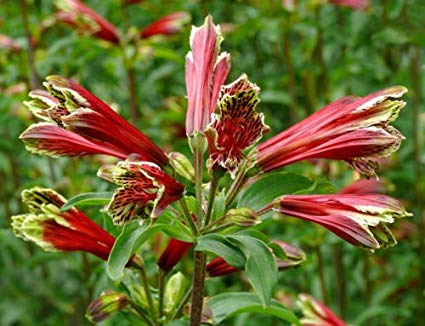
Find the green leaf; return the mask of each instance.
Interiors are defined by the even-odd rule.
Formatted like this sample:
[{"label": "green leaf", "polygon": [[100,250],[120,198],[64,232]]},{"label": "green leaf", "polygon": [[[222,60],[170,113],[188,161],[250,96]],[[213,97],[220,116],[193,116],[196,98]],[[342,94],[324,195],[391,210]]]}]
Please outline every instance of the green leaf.
[{"label": "green leaf", "polygon": [[287,194],[292,194],[313,186],[313,181],[306,177],[299,174],[287,172],[277,172],[275,173],[268,173],[258,179],[244,191],[238,203],[238,207],[249,207],[255,210],[259,210],[271,202],[278,197]]},{"label": "green leaf", "polygon": [[269,307],[264,308],[257,295],[252,293],[238,292],[234,292],[232,293],[226,293],[215,296],[210,299],[207,304],[212,311],[214,323],[217,324],[230,317],[243,312],[253,312],[271,315],[287,321],[292,324],[299,325],[299,321],[295,314],[284,306],[279,302],[273,299]]},{"label": "green leaf", "polygon": [[193,242],[194,240],[191,234],[191,230],[185,225],[181,221],[171,210],[166,210],[158,219],[157,223],[169,225],[161,231],[165,233],[171,237],[181,241],[188,242]]},{"label": "green leaf", "polygon": [[245,270],[251,284],[258,295],[262,304],[267,307],[270,305],[273,288],[277,281],[278,268],[276,260],[269,248],[264,242],[256,238],[242,235],[230,235],[226,237],[230,240],[244,253],[246,259]]},{"label": "green leaf", "polygon": [[246,263],[245,255],[235,244],[230,241],[224,236],[217,234],[208,234],[198,238],[198,243],[195,250],[213,253],[221,257],[228,263],[233,266],[237,268],[243,268]]},{"label": "green leaf", "polygon": [[110,278],[115,281],[119,279],[123,276],[123,271],[127,263],[132,256],[141,245],[155,233],[168,226],[161,223],[157,223],[149,227],[147,223],[141,225],[136,221],[125,225],[121,233],[118,237],[112,249],[107,264],[107,272]]},{"label": "green leaf", "polygon": [[103,205],[108,204],[113,194],[112,192],[88,192],[90,193],[85,193],[77,195],[68,200],[62,207],[60,212],[63,212],[69,209],[74,206]]}]

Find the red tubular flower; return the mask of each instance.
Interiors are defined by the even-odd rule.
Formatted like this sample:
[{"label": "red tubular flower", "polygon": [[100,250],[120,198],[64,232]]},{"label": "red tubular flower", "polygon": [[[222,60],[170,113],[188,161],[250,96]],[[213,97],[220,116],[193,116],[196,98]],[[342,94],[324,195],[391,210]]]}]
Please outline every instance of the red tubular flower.
[{"label": "red tubular flower", "polygon": [[142,38],[148,38],[157,35],[162,35],[167,36],[175,34],[179,32],[182,28],[183,24],[190,20],[190,15],[186,12],[183,11],[179,12],[175,12],[165,16],[159,19],[142,29],[140,36]]},{"label": "red tubular flower", "polygon": [[96,12],[78,0],[61,0],[57,2],[60,10],[56,15],[56,18],[60,21],[74,28],[79,32],[87,34],[114,44],[119,44],[119,35],[115,26],[109,22]]},{"label": "red tubular flower", "polygon": [[397,219],[411,214],[407,213],[399,201],[389,196],[373,194],[336,194],[332,195],[287,195],[282,197],[275,202],[274,210],[287,215],[295,217],[318,224],[326,228],[348,242],[354,245],[372,249],[384,248],[395,245],[396,241],[391,232],[386,225],[392,223]]},{"label": "red tubular flower", "polygon": [[187,252],[193,244],[193,243],[184,242],[176,239],[171,239],[168,244],[165,250],[159,258],[157,263],[160,268],[165,272],[169,271],[178,263]]},{"label": "red tubular flower", "polygon": [[[304,261],[306,257],[304,252],[299,248],[282,241],[274,240],[272,242],[279,246],[284,252],[286,256],[286,259],[278,259],[277,262],[279,270],[283,270],[294,267],[300,264]],[[224,259],[220,257],[216,257],[207,264],[206,268],[209,276],[212,277],[222,276],[230,274],[239,271],[239,269],[227,263]]]},{"label": "red tubular flower", "polygon": [[119,186],[116,190],[107,208],[108,213],[112,216],[114,223],[121,224],[132,220],[137,217],[146,218],[157,218],[169,204],[179,199],[183,196],[184,186],[166,174],[160,167],[153,163],[141,161],[139,156],[135,155],[130,155],[125,161],[121,161],[116,165],[106,165],[101,167],[98,172],[98,176]]},{"label": "red tubular flower", "polygon": [[58,76],[49,76],[44,84],[50,93],[38,90],[30,92],[31,101],[24,102],[36,116],[48,122],[33,125],[23,132],[20,137],[24,142],[28,150],[32,152],[55,156],[72,156],[94,154],[104,154],[113,156],[123,159],[133,153],[138,154],[143,160],[153,162],[161,166],[168,163],[168,159],[164,152],[147,137],[131,124],[125,120],[105,103],[81,86],[69,79]]},{"label": "red tubular flower", "polygon": [[50,189],[36,187],[22,192],[22,198],[29,208],[29,214],[12,216],[12,225],[14,233],[25,240],[34,242],[45,250],[50,251],[84,251],[92,254],[104,260],[107,260],[114,244],[115,238],[94,222],[81,211],[74,207],[64,212],[60,210],[67,200],[57,193]]},{"label": "red tubular flower", "polygon": [[190,38],[191,51],[186,55],[186,70],[185,74],[188,102],[188,106],[186,118],[186,134],[189,135],[196,131],[204,131],[207,125],[210,123],[211,115],[214,111],[216,106],[220,88],[224,82],[230,69],[230,55],[224,52],[219,55],[220,48],[220,44],[222,40],[220,27],[213,24],[212,18],[209,15],[205,20],[204,25],[200,27],[193,27]]},{"label": "red tubular flower", "polygon": [[330,2],[331,4],[340,5],[352,8],[352,9],[361,10],[365,10],[370,5],[369,0],[330,0]]},{"label": "red tubular flower", "polygon": [[375,159],[388,155],[397,150],[403,137],[397,130],[388,124],[397,118],[399,112],[405,105],[404,101],[399,100],[408,89],[401,86],[395,86],[374,93],[362,98],[346,97],[333,102],[295,125],[257,146],[257,162],[263,173],[299,161],[314,158],[321,158],[347,161],[357,171],[367,176],[375,175],[375,170],[378,166]]},{"label": "red tubular flower", "polygon": [[207,267],[207,272],[210,277],[215,277],[227,275],[235,272],[239,271],[239,269],[230,265],[221,257],[216,257],[207,264],[206,269]]},{"label": "red tubular flower", "polygon": [[264,123],[264,115],[255,111],[256,107],[260,100],[258,99],[259,88],[254,84],[249,81],[246,75],[243,75],[232,83],[221,88],[218,101],[218,112],[212,115],[212,120],[205,132],[208,142],[212,168],[215,169],[220,166],[234,175],[241,162],[246,158],[242,151],[247,149],[257,142],[269,128]]},{"label": "red tubular flower", "polygon": [[333,313],[328,307],[316,299],[311,296],[307,294],[300,294],[298,298],[298,304],[302,310],[304,317],[300,321],[301,325],[306,326],[347,326],[347,324]]}]

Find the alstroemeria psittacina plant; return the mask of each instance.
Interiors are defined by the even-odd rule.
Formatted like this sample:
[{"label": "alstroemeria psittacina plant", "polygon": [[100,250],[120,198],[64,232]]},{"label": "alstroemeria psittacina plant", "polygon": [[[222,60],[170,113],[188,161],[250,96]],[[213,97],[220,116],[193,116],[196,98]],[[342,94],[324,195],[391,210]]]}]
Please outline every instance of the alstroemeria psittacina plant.
[{"label": "alstroemeria psittacina plant", "polygon": [[[275,244],[258,230],[248,230],[267,218],[272,210],[321,225],[351,244],[373,249],[384,248],[396,243],[387,225],[408,214],[397,200],[387,196],[372,194],[295,195],[300,192],[311,193],[313,188],[306,177],[295,174],[271,171],[299,161],[314,158],[345,160],[360,172],[369,176],[375,174],[375,160],[396,150],[402,138],[401,134],[388,124],[394,120],[405,103],[400,99],[407,89],[397,86],[376,92],[362,98],[348,97],[335,101],[287,130],[258,145],[263,134],[268,131],[263,115],[257,112],[260,89],[243,74],[234,82],[224,85],[229,69],[229,54],[219,54],[222,39],[219,29],[208,16],[202,26],[193,28],[190,40],[191,50],[186,57],[186,80],[188,107],[186,118],[186,131],[193,156],[192,162],[181,153],[166,154],[147,137],[87,90],[69,79],[56,76],[48,77],[46,85],[48,92],[33,91],[27,104],[35,115],[46,121],[31,127],[20,136],[30,151],[55,156],[76,156],[90,154],[105,154],[121,160],[116,164],[105,165],[99,169],[98,176],[118,186],[105,209],[116,224],[127,224],[116,242],[108,260],[108,273],[113,280],[119,280],[128,260],[153,233],[161,231],[172,237],[158,264],[158,296],[153,295],[142,257],[136,262],[143,284],[127,287],[136,288],[137,300],[143,308],[136,311],[147,324],[156,325],[181,316],[182,308],[190,296],[190,326],[199,326],[202,318],[206,272],[213,276],[243,268],[263,307],[270,304],[279,266],[283,269],[298,264],[303,256],[282,243]],[[164,285],[178,262],[192,245],[194,254],[192,287],[184,294],[185,286],[180,277],[171,276],[169,282],[179,284],[175,291]],[[217,299],[212,298],[207,304],[215,316]],[[213,253],[216,258],[207,266],[207,253]],[[178,296],[164,299],[164,292]],[[274,309],[286,309],[273,302]],[[208,148],[208,160],[203,155]],[[232,178],[223,178],[227,172]],[[257,172],[255,178],[247,179]]]}]

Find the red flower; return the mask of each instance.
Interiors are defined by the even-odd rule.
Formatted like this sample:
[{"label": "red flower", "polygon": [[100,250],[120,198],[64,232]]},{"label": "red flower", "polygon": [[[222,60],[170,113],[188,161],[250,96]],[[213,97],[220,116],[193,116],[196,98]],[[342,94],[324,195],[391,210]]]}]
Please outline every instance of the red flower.
[{"label": "red flower", "polygon": [[306,326],[346,326],[347,324],[338,317],[325,305],[316,299],[311,296],[307,294],[300,294],[298,300],[298,304],[302,310],[304,317],[300,321],[301,325]]},{"label": "red flower", "polygon": [[218,106],[218,112],[212,115],[212,120],[206,131],[212,163],[212,168],[215,169],[220,166],[234,175],[241,162],[247,158],[242,152],[256,143],[269,128],[264,123],[264,117],[262,113],[258,114],[255,109],[260,100],[258,99],[259,88],[254,84],[249,81],[246,75],[243,75],[232,83],[222,87],[219,95]]},{"label": "red flower", "polygon": [[[282,241],[274,240],[272,242],[279,246],[284,252],[286,256],[286,259],[278,259],[277,262],[279,270],[284,270],[289,268],[294,267],[300,264],[304,261],[306,257],[304,252],[299,248]],[[221,257],[217,257],[212,260],[207,264],[206,268],[209,275],[211,277],[221,276],[226,275],[239,271],[239,269],[230,265]]]},{"label": "red flower", "polygon": [[98,172],[98,176],[119,186],[116,190],[107,208],[108,213],[112,216],[114,223],[121,224],[132,220],[137,217],[146,218],[157,218],[167,206],[183,196],[184,186],[166,174],[160,167],[153,163],[141,161],[139,156],[135,155],[130,155],[125,161],[121,161],[116,165],[106,165],[100,168]]},{"label": "red flower", "polygon": [[408,90],[400,85],[379,91],[362,98],[352,97],[345,97],[332,103],[286,130],[257,146],[257,162],[263,173],[299,161],[314,158],[320,158],[340,160],[345,160],[359,172],[368,176],[375,175],[377,164],[376,159],[383,156],[388,156],[398,148],[403,137],[396,129],[387,124],[396,119],[400,111],[406,103],[398,99]]},{"label": "red flower", "polygon": [[165,272],[169,271],[178,263],[187,252],[193,244],[193,243],[184,242],[176,239],[171,239],[168,244],[165,250],[159,258],[157,263],[160,268]]},{"label": "red flower", "polygon": [[84,251],[92,254],[104,260],[107,260],[114,244],[115,238],[94,222],[81,211],[74,207],[64,212],[60,210],[67,200],[57,193],[50,189],[36,187],[22,192],[22,199],[28,206],[30,213],[12,217],[12,226],[16,235],[28,241],[32,241],[47,251]]},{"label": "red flower", "polygon": [[275,202],[274,209],[281,213],[315,223],[321,225],[348,242],[355,245],[373,249],[383,248],[395,245],[396,241],[386,225],[388,223],[394,223],[395,219],[411,215],[405,211],[400,202],[389,196],[373,194],[335,194],[333,195],[287,195],[282,197]]},{"label": "red flower", "polygon": [[190,19],[190,15],[186,12],[180,11],[182,12],[175,12],[165,16],[159,19],[142,29],[140,36],[142,38],[148,38],[157,35],[162,35],[166,36],[171,35],[178,33],[181,29],[182,25]]},{"label": "red flower", "polygon": [[207,125],[210,123],[211,115],[214,111],[216,106],[220,88],[223,84],[226,78],[230,68],[230,56],[226,53],[219,54],[220,48],[220,44],[222,40],[220,27],[213,24],[212,18],[209,15],[205,20],[204,25],[200,27],[193,27],[190,38],[191,51],[186,55],[186,70],[185,74],[188,102],[188,106],[186,118],[186,134],[189,135],[196,131],[204,131]]},{"label": "red flower", "polygon": [[58,6],[61,10],[56,14],[56,18],[60,21],[67,24],[82,33],[88,34],[111,43],[115,44],[119,43],[119,35],[116,27],[101,16],[96,12],[78,0],[62,0],[58,2]]},{"label": "red flower", "polygon": [[113,110],[106,104],[84,88],[73,81],[59,76],[49,76],[44,84],[50,93],[38,90],[30,93],[32,100],[24,102],[36,116],[46,121],[29,127],[20,137],[24,142],[28,150],[32,152],[55,156],[76,156],[92,154],[104,154],[113,156],[123,159],[133,153],[140,155],[143,160],[153,162],[159,165],[167,165],[168,159],[164,152],[147,137]]}]

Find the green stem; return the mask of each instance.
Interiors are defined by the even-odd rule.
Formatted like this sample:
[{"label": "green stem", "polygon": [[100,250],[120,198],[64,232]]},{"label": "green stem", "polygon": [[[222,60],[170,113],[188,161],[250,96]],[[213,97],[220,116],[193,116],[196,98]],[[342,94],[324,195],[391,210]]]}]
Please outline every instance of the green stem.
[{"label": "green stem", "polygon": [[334,271],[336,283],[335,292],[335,296],[337,304],[339,310],[339,314],[342,318],[345,314],[345,307],[346,299],[345,301],[346,293],[346,283],[343,264],[342,257],[343,257],[342,253],[342,249],[340,245],[335,244],[332,248],[334,260]]},{"label": "green stem", "polygon": [[206,232],[207,233],[213,233],[211,232],[217,233],[222,231],[232,226],[235,226],[235,224],[231,222],[227,222],[229,223],[226,223],[215,228],[211,230]]},{"label": "green stem", "polygon": [[194,235],[197,235],[199,232],[197,225],[195,224],[193,220],[189,209],[187,205],[186,199],[184,196],[179,202],[182,209],[184,213],[183,215],[186,221],[190,227]]},{"label": "green stem", "polygon": [[364,298],[365,304],[370,304],[371,299],[369,294],[373,293],[372,287],[372,283],[370,277],[370,259],[369,254],[370,253],[366,252],[363,255],[363,270],[362,270],[364,285]]},{"label": "green stem", "polygon": [[135,263],[140,273],[142,285],[145,291],[146,296],[148,303],[149,308],[152,316],[153,322],[154,325],[158,325],[158,318],[154,303],[152,296],[152,294],[147,275],[145,265],[142,257],[138,255],[136,259],[135,257]]},{"label": "green stem", "polygon": [[325,275],[323,258],[321,250],[320,245],[316,245],[318,246],[315,246],[315,250],[317,258],[318,266],[319,278],[322,300],[324,304],[327,304],[327,293],[326,280]]},{"label": "green stem", "polygon": [[321,24],[321,19],[320,14],[321,6],[316,6],[315,14],[316,18],[318,37],[316,49],[316,57],[319,65],[321,69],[321,75],[319,81],[320,86],[321,84],[321,94],[323,94],[325,102],[329,102],[328,95],[328,72],[326,63],[324,57],[324,43],[323,30]]},{"label": "green stem", "polygon": [[130,305],[133,310],[133,313],[138,317],[139,317],[144,320],[147,324],[151,326],[155,326],[155,324],[148,318],[143,310],[136,304],[132,301],[131,300]]},{"label": "green stem", "polygon": [[206,271],[206,253],[199,251],[194,251],[194,271],[192,283],[193,287],[190,310],[190,326],[197,326],[201,325],[203,307],[204,287]]},{"label": "green stem", "polygon": [[[415,201],[418,230],[418,234],[424,234],[425,230],[425,216],[423,208],[423,200],[424,196],[423,185],[423,177],[421,157],[422,157],[422,147],[423,141],[421,135],[423,131],[423,127],[420,116],[421,100],[421,61],[421,50],[417,47],[411,48],[410,71],[412,87],[412,124],[413,134],[412,134],[414,150],[414,160],[415,178],[416,182],[415,187]],[[420,283],[418,294],[418,318],[425,318],[425,303],[423,299],[423,292],[421,289],[425,289],[425,263],[420,263],[420,270],[418,275],[421,275],[419,282]],[[421,255],[425,252],[425,239],[420,237],[419,238],[418,254]]]},{"label": "green stem", "polygon": [[28,13],[27,4],[25,0],[20,0],[21,16],[22,21],[25,33],[25,35],[28,47],[27,48],[28,62],[30,73],[30,85],[32,89],[40,88],[40,83],[38,75],[35,66],[34,51],[35,53],[34,44],[32,41],[31,31],[30,31],[28,19]]},{"label": "green stem", "polygon": [[291,100],[289,110],[290,108],[290,115],[291,123],[294,124],[298,121],[297,106],[297,102],[296,85],[297,85],[295,73],[293,65],[292,56],[292,47],[291,40],[289,32],[289,28],[285,21],[285,26],[283,26],[283,57],[286,69],[288,79],[287,86],[288,90],[290,94],[290,98]]},{"label": "green stem", "polygon": [[191,296],[193,287],[191,286],[185,294],[184,296],[177,307],[175,311],[171,317],[170,320],[174,320],[180,317],[182,313],[184,307],[187,302]]},{"label": "green stem", "polygon": [[226,220],[227,216],[226,215],[222,215],[222,216],[218,218],[211,223],[207,225],[200,231],[202,235],[204,232],[208,232],[213,228],[218,225],[225,220]]},{"label": "green stem", "polygon": [[199,229],[202,226],[203,222],[203,192],[202,188],[203,168],[203,151],[199,146],[195,146],[194,151],[194,158],[195,180],[195,191],[196,195],[197,213],[197,223]]},{"label": "green stem", "polygon": [[208,203],[207,211],[203,225],[207,227],[210,222],[212,211],[214,206],[214,202],[218,187],[219,183],[219,179],[214,177],[213,177],[210,184],[210,188],[209,192]]},{"label": "green stem", "polygon": [[247,171],[244,166],[242,166],[240,171],[236,177],[235,181],[234,181],[229,190],[226,196],[225,203],[225,211],[227,211],[233,202],[239,192],[241,188],[244,184],[246,180],[246,175]]},{"label": "green stem", "polygon": [[164,271],[160,270],[159,272],[158,281],[159,303],[159,307],[158,309],[159,315],[160,320],[164,314],[164,297],[165,281],[165,277],[166,273]]}]

